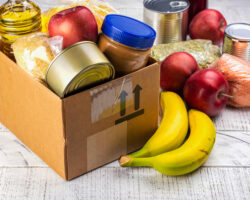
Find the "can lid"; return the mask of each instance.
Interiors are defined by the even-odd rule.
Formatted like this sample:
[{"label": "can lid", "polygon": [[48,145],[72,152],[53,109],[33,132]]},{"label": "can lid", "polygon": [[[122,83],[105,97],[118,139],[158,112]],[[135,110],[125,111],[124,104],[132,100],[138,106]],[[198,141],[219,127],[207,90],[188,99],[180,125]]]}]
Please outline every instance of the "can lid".
[{"label": "can lid", "polygon": [[231,24],[226,27],[225,32],[227,35],[233,38],[240,40],[250,40],[250,24],[244,23],[233,23],[235,24]]},{"label": "can lid", "polygon": [[148,25],[142,22],[132,18],[126,16],[114,14],[110,14],[105,17],[102,27],[102,32],[107,36],[115,41],[120,43],[134,48],[143,49],[147,49],[152,47],[156,36],[156,33],[154,29]]},{"label": "can lid", "polygon": [[113,66],[106,57],[100,50],[97,46],[97,44],[91,41],[82,41],[77,43],[76,43],[60,52],[54,59],[47,70],[46,75],[46,82],[51,89],[62,98],[74,93],[79,90],[91,86],[113,79],[115,76],[115,70]]},{"label": "can lid", "polygon": [[190,4],[188,0],[144,0],[144,7],[150,10],[161,13],[175,13],[182,12],[185,10],[189,8]]}]

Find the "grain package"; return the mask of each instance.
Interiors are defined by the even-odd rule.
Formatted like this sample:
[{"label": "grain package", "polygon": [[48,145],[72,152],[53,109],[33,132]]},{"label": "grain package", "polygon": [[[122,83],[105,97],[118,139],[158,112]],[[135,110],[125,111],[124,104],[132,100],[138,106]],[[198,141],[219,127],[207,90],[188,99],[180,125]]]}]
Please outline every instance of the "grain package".
[{"label": "grain package", "polygon": [[211,44],[213,43],[209,40],[203,40],[197,39],[199,40],[189,40],[187,41],[170,43],[157,45],[152,48],[152,57],[158,61],[162,61],[171,54],[177,52],[186,52],[192,55],[196,60],[198,64],[201,69],[207,68],[209,65],[213,63],[219,59],[221,55],[220,50],[218,46]]},{"label": "grain package", "polygon": [[43,82],[45,80],[45,76],[47,69],[57,53],[61,51],[62,47],[62,39],[63,38],[59,37],[48,38],[48,35],[44,33],[34,33],[18,39],[14,42],[12,46],[14,54],[17,64],[21,67],[32,76],[36,79]]}]

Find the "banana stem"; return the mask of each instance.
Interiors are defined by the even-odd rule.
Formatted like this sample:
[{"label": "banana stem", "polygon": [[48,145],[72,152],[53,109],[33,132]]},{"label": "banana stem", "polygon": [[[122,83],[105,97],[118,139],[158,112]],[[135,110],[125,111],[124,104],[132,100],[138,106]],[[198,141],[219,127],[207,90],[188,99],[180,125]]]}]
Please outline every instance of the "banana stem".
[{"label": "banana stem", "polygon": [[129,156],[122,156],[119,161],[120,165],[120,166],[125,167],[137,167],[139,166],[152,167],[152,163],[150,158],[136,158]]}]

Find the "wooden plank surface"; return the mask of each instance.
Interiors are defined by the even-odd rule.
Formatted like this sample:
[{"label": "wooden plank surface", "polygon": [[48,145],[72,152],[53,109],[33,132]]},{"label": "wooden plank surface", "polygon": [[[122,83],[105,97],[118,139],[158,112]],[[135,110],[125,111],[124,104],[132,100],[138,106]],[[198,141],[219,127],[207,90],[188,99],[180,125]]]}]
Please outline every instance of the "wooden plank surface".
[{"label": "wooden plank surface", "polygon": [[[120,168],[117,161],[100,168],[69,182],[65,182],[57,175],[42,161],[26,147],[11,133],[5,127],[0,124],[0,199],[6,200],[13,199],[74,199],[108,199],[106,200],[121,199],[192,199],[245,200],[250,199],[250,109],[242,109],[226,108],[221,115],[213,119],[215,123],[217,131],[217,136],[215,146],[209,158],[203,167],[190,175],[178,177],[170,177],[162,175],[152,169],[146,168],[138,168],[132,169]],[[229,23],[238,22],[249,22],[250,12],[250,0],[244,0],[232,1],[230,0],[209,0],[209,6],[221,11]],[[142,0],[106,0],[109,2],[123,14],[142,20]],[[63,0],[52,1],[50,0],[36,0],[35,2],[45,10],[58,4],[58,1],[67,1]]]},{"label": "wooden plank surface", "polygon": [[123,200],[137,200],[174,199],[179,200],[183,199],[192,200],[224,200],[248,200],[250,195],[249,189],[250,179],[245,177],[250,177],[250,168],[215,168],[205,167],[187,176],[175,177],[167,177],[155,172],[153,169],[146,168],[134,169],[130,169],[111,167],[113,168],[101,168],[94,171],[69,182],[65,182],[48,168],[0,168],[0,192],[2,199],[8,200],[11,199],[26,199],[35,200],[46,199],[61,200],[84,199],[88,200],[92,199]]},{"label": "wooden plank surface", "polygon": [[[249,155],[250,149],[250,132],[240,131],[217,131],[217,136],[216,140],[215,145],[211,154],[204,166],[229,167],[250,167],[250,159]],[[11,133],[6,131],[4,132],[0,132],[0,167],[47,167],[47,165],[42,161],[34,154],[24,145]],[[103,167],[119,167],[118,162],[116,161],[112,163]]]}]

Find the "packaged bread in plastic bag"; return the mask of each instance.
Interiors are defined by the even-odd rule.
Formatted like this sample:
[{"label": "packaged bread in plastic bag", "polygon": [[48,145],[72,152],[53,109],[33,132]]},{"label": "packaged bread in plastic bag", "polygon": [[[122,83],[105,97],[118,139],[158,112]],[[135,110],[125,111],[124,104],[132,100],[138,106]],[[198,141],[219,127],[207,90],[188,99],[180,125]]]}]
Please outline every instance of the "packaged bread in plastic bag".
[{"label": "packaged bread in plastic bag", "polygon": [[80,6],[85,6],[89,8],[92,12],[94,15],[98,25],[98,29],[100,33],[100,31],[103,21],[106,15],[113,13],[114,14],[119,12],[108,3],[103,0],[57,0],[57,2],[62,4],[63,5],[55,8],[52,8],[43,13],[42,14],[42,31],[48,33],[48,25],[50,20],[52,16],[61,11],[67,9],[71,7]]},{"label": "packaged bread in plastic bag", "polygon": [[12,46],[14,54],[17,64],[21,67],[32,76],[36,79],[42,82],[46,81],[45,80],[45,76],[47,69],[54,58],[62,49],[63,38],[59,36],[49,38],[47,34],[45,33],[34,33],[18,39],[12,44]]},{"label": "packaged bread in plastic bag", "polygon": [[235,107],[250,107],[250,62],[248,62],[238,57],[227,54],[223,54],[219,60],[210,66],[210,68],[214,69],[221,72],[227,80],[229,84],[230,94],[233,98],[229,98],[228,104]]}]

